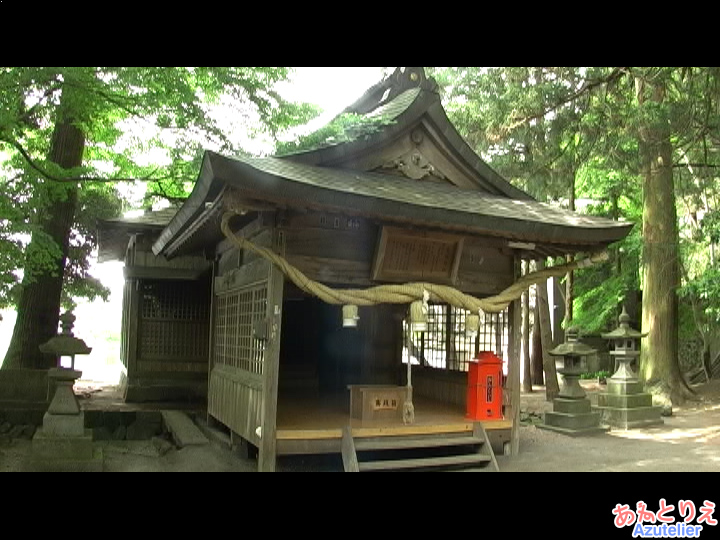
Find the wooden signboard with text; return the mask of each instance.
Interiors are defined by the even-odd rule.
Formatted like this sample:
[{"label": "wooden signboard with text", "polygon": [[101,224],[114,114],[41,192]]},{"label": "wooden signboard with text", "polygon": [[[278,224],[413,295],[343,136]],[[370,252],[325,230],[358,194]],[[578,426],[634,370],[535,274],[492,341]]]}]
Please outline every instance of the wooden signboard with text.
[{"label": "wooden signboard with text", "polygon": [[429,281],[450,284],[455,283],[462,250],[463,237],[428,231],[407,230],[393,227],[382,227],[374,261],[372,279],[378,281]]}]

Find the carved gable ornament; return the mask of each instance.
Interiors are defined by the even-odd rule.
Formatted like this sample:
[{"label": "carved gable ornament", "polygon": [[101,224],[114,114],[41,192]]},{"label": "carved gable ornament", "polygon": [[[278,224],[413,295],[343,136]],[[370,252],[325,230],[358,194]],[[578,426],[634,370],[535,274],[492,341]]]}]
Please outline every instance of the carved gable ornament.
[{"label": "carved gable ornament", "polygon": [[384,173],[389,172],[415,180],[446,181],[450,180],[425,156],[421,148],[428,143],[425,139],[425,135],[421,129],[415,129],[409,136],[405,147],[406,151],[385,162],[381,168]]},{"label": "carved gable ornament", "polygon": [[414,180],[423,180],[444,181],[448,179],[416,148],[415,148],[396,158],[385,163],[382,168],[383,172],[394,171],[407,177]]}]

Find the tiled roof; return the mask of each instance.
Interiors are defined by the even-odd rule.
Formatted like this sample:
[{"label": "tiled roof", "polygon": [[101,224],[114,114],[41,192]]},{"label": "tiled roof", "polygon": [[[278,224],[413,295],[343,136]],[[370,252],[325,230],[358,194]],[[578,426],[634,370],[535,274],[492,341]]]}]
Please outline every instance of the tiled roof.
[{"label": "tiled roof", "polygon": [[147,211],[141,216],[112,218],[98,221],[98,262],[102,262],[123,259],[130,235],[141,232],[153,232],[158,233],[166,227],[178,211],[178,207],[172,206],[167,208],[155,211]]}]

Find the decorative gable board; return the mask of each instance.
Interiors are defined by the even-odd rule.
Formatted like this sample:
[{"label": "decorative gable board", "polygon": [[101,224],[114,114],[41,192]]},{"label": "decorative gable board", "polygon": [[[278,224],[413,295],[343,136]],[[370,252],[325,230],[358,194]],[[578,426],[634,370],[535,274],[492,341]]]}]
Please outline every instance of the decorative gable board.
[{"label": "decorative gable board", "polygon": [[498,195],[497,190],[492,187],[457,156],[452,148],[444,142],[430,122],[421,120],[394,140],[379,148],[367,148],[361,152],[326,163],[322,166],[368,171],[403,177],[415,181],[423,181],[446,182],[459,188],[479,190]]}]

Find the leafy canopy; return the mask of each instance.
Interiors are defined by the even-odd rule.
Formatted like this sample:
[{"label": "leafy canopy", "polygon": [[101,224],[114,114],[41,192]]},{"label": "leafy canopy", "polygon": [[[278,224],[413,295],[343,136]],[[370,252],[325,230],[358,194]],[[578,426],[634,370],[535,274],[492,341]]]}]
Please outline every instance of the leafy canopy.
[{"label": "leafy canopy", "polygon": [[[115,217],[128,208],[132,194],[146,192],[142,204],[147,207],[162,198],[185,199],[195,180],[204,148],[229,153],[247,153],[247,141],[261,135],[273,138],[291,126],[305,123],[319,112],[314,106],[286,102],[273,87],[290,76],[290,68],[278,67],[0,67],[0,260],[0,307],[12,304],[21,273],[29,277],[50,270],[60,250],[41,227],[38,217],[55,201],[64,199],[67,184],[80,188],[65,277],[65,300],[78,296],[106,296],[108,291],[89,275],[90,256],[97,245],[95,223],[98,218]],[[48,160],[53,128],[63,114],[82,130],[85,140],[82,166],[67,170]],[[241,119],[231,125],[227,118]]]}]

